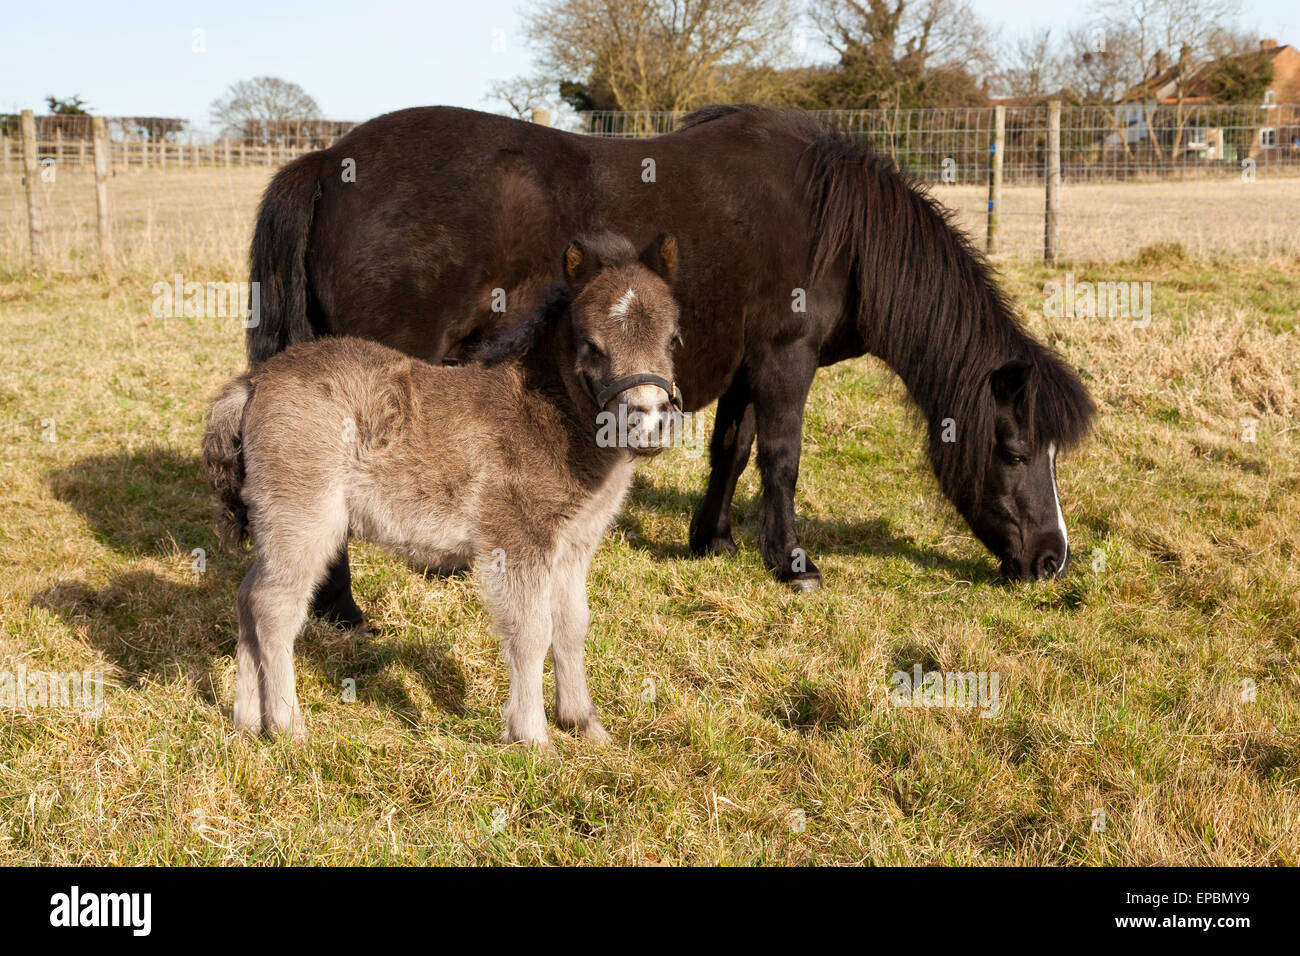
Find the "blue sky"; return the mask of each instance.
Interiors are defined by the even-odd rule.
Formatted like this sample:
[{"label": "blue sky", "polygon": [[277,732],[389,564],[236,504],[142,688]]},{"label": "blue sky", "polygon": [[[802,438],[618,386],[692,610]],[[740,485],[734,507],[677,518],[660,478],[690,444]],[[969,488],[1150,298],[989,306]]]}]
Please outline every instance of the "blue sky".
[{"label": "blue sky", "polygon": [[[208,104],[236,80],[269,73],[298,83],[314,96],[328,118],[360,120],[407,105],[444,104],[483,108],[490,83],[530,71],[531,57],[520,33],[521,0],[463,0],[419,3],[402,0],[315,0],[309,3],[258,3],[242,0],[208,3],[64,0],[58,3],[11,3],[3,16],[8,41],[0,65],[0,109],[42,108],[45,95],[82,96],[98,113],[181,116],[200,127],[209,126]],[[1081,14],[1084,4],[1069,4],[1074,15],[1041,0],[973,0],[977,11],[1006,37],[1030,27],[1068,28]],[[1300,43],[1300,4],[1293,0],[1245,0],[1240,24],[1283,42]],[[206,52],[194,52],[194,30],[201,30]]]}]

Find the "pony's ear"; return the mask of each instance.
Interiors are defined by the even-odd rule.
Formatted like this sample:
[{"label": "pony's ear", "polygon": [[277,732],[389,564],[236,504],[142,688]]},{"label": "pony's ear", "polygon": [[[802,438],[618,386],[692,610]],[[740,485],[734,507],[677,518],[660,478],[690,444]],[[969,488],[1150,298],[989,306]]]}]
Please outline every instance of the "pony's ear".
[{"label": "pony's ear", "polygon": [[656,273],[670,286],[676,278],[678,261],[678,248],[676,238],[668,233],[660,233],[642,252],[640,256],[641,263]]},{"label": "pony's ear", "polygon": [[1028,385],[1033,367],[1032,363],[1022,360],[1011,360],[989,374],[989,384],[994,397],[999,403],[1008,404],[1017,403],[1024,394]]},{"label": "pony's ear", "polygon": [[562,259],[563,273],[568,284],[575,293],[580,290],[600,268],[600,262],[595,252],[589,249],[579,240],[575,239],[567,246]]}]

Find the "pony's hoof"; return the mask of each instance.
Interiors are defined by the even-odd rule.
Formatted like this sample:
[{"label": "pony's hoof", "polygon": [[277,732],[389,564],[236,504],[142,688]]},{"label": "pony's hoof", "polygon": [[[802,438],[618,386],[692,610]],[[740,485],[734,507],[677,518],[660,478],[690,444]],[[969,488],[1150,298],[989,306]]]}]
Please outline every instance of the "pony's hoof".
[{"label": "pony's hoof", "polygon": [[716,537],[701,541],[691,541],[690,546],[691,553],[697,557],[718,556],[729,556],[737,554],[739,549],[733,540],[729,537]]},{"label": "pony's hoof", "polygon": [[819,590],[822,586],[822,581],[819,574],[815,577],[802,577],[793,579],[787,582],[795,593],[805,593]]},{"label": "pony's hoof", "polygon": [[593,745],[600,747],[610,746],[613,742],[613,738],[598,720],[593,719],[583,727],[581,733],[586,740]]}]

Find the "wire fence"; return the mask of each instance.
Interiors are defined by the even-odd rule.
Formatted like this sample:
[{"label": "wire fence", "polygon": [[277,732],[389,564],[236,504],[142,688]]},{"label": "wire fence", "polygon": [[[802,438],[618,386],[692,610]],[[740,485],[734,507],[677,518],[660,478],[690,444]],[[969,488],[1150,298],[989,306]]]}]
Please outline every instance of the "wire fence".
[{"label": "wire fence", "polygon": [[[1194,103],[1156,105],[1134,102],[1103,106],[1060,107],[1060,148],[1064,182],[1106,182],[1151,179],[1187,179],[1240,174],[1244,164],[1300,173],[1300,105],[1282,104],[1217,106]],[[984,181],[998,108],[808,111],[820,124],[890,158],[917,177],[930,182],[950,184]],[[1005,105],[1005,143],[1002,159],[1005,183],[1043,182],[1047,160],[1049,103],[1026,106]],[[643,138],[673,131],[686,113],[643,111],[623,112],[593,111],[585,114],[587,134],[623,138]]]},{"label": "wire fence", "polygon": [[[810,111],[819,124],[889,158],[932,188],[931,193],[956,212],[958,223],[988,251],[1008,257],[1113,261],[1135,258],[1147,247],[1181,248],[1185,255],[1202,258],[1274,258],[1300,255],[1300,105],[1284,104],[1217,106],[1200,103],[1162,104],[1135,102],[1101,106],[1057,106],[1057,126],[1050,103],[954,109]],[[586,115],[587,133],[628,139],[655,136],[674,129],[684,114],[661,112],[594,112]],[[1060,173],[1049,188],[1052,168]]]},{"label": "wire fence", "polygon": [[[303,153],[329,146],[358,124],[348,121],[312,120],[289,120],[273,122],[250,120],[233,129],[215,131],[192,127],[184,119],[164,117],[103,117],[110,160],[113,167],[130,168],[278,166]],[[93,115],[49,115],[33,117],[37,156],[42,163],[53,162],[64,168],[88,169],[93,166]],[[22,164],[21,114],[0,114],[0,170],[10,170]]]},{"label": "wire fence", "polygon": [[[1055,138],[1047,105],[978,109],[814,112],[824,126],[883,154],[927,183],[977,243],[1009,259],[1041,259],[1050,219],[1060,257],[1071,261],[1130,261],[1146,247],[1176,244],[1192,259],[1300,257],[1300,107],[1289,105],[1214,107],[1187,103],[1181,108],[1131,104],[1112,107],[1062,107]],[[354,125],[313,121],[217,135],[175,126],[168,118],[109,118],[102,120],[102,175],[96,176],[94,120],[83,116],[31,117],[37,174],[28,189],[21,126],[0,115],[0,271],[19,271],[33,264],[32,217],[42,225],[41,269],[77,273],[107,266],[168,273],[173,269],[242,274],[258,198],[275,168],[304,152],[327,145]],[[636,139],[673,130],[680,113],[593,113],[587,115],[587,133]],[[1055,217],[1049,217],[1048,183],[1053,141],[1059,142]]]}]

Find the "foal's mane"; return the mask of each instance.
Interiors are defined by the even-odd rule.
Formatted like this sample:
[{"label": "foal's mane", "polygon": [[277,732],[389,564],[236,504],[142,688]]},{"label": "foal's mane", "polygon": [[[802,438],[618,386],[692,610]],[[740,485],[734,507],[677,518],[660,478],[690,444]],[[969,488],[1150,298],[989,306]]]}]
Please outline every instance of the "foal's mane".
[{"label": "foal's mane", "polygon": [[[469,361],[485,365],[492,365],[523,357],[542,339],[549,337],[555,326],[572,304],[573,294],[567,284],[557,279],[548,289],[543,301],[514,322],[505,324],[490,332],[484,340],[468,354]],[[624,237],[607,231],[582,236],[578,240],[586,254],[599,270],[622,267],[639,263],[636,248]]]},{"label": "foal's mane", "polygon": [[[940,204],[922,183],[897,168],[891,161],[821,127],[806,115],[770,111],[744,106],[714,106],[690,114],[678,127],[685,130],[735,116],[805,142],[800,171],[811,214],[815,239],[809,268],[814,282],[846,255],[850,274],[849,304],[866,348],[898,372],[930,426],[929,454],[941,487],[953,502],[976,508],[982,480],[995,439],[995,406],[989,385],[990,373],[1011,361],[1026,364],[1026,384],[1019,398],[1033,449],[1050,442],[1067,448],[1085,437],[1095,408],[1077,373],[1059,355],[1024,331],[1009,297],[997,284],[995,271],[954,222],[953,213]],[[957,441],[942,442],[944,418],[954,421]]]},{"label": "foal's mane", "polygon": [[561,317],[565,314],[571,303],[571,295],[566,285],[557,282],[549,289],[543,302],[526,312],[522,318],[493,330],[467,355],[470,362],[486,365],[494,365],[524,356],[541,340],[548,337]]}]

